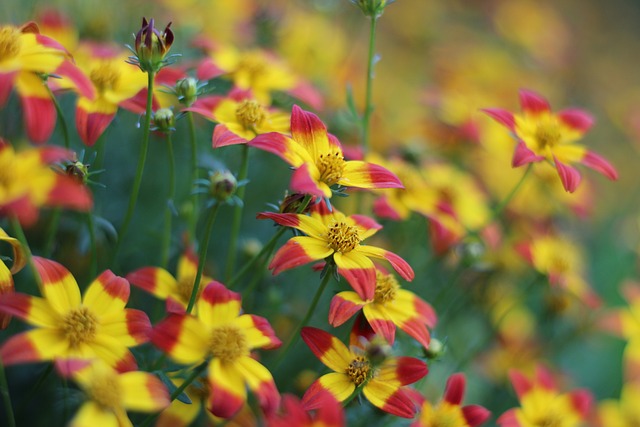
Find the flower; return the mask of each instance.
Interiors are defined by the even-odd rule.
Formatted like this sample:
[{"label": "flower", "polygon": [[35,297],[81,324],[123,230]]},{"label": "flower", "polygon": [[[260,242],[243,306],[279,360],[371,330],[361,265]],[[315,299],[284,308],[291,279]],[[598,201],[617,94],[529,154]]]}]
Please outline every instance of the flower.
[{"label": "flower", "polygon": [[[166,300],[166,310],[170,313],[183,313],[185,312],[193,290],[198,264],[197,257],[191,248],[187,248],[178,261],[177,270],[177,276],[175,279],[167,270],[157,267],[144,267],[136,270],[128,274],[126,278],[130,283],[144,290],[161,299]],[[202,294],[203,285],[213,280],[213,279],[207,276],[203,276],[199,284],[199,294]]]},{"label": "flower", "polygon": [[373,405],[386,412],[400,417],[411,418],[415,415],[416,407],[402,387],[417,381],[426,375],[428,371],[426,364],[418,359],[410,357],[388,357],[380,364],[373,364],[363,347],[354,346],[350,349],[335,337],[325,331],[311,327],[304,327],[301,332],[302,338],[314,354],[328,367],[335,372],[323,375],[311,385],[302,398],[303,407],[308,410],[319,408],[322,404],[321,396],[325,392],[329,392],[340,402],[346,401],[356,390],[361,390],[364,395]]},{"label": "flower", "polygon": [[547,100],[540,95],[530,90],[521,90],[519,95],[522,112],[521,116],[504,110],[495,108],[483,109],[485,113],[512,131],[518,142],[512,160],[512,166],[517,167],[525,164],[546,160],[554,164],[566,191],[574,193],[581,180],[581,176],[577,169],[571,166],[572,163],[581,163],[599,172],[611,180],[616,180],[618,176],[617,172],[613,166],[603,158],[597,154],[576,143],[591,127],[594,120],[587,112],[579,109],[566,109],[554,114]]},{"label": "flower", "polygon": [[606,427],[622,427],[638,425],[640,422],[640,408],[637,406],[640,401],[640,384],[632,381],[624,382],[619,400],[609,399],[600,402],[598,406],[598,412],[599,426]]},{"label": "flower", "polygon": [[332,193],[331,187],[335,185],[347,187],[366,188],[402,188],[402,183],[395,175],[383,167],[362,161],[345,161],[340,143],[334,136],[328,133],[326,127],[315,114],[303,110],[294,104],[291,116],[291,138],[282,134],[273,132],[259,135],[248,144],[277,155],[295,168],[291,183],[291,189],[297,192],[305,193],[321,197],[331,198]]},{"label": "flower", "polygon": [[16,216],[23,225],[30,225],[38,218],[38,209],[42,207],[59,206],[84,211],[90,210],[92,206],[92,198],[88,189],[71,177],[56,172],[49,166],[55,163],[72,157],[72,153],[59,147],[52,147],[33,148],[18,152],[14,151],[13,146],[0,138],[0,215]]},{"label": "flower", "polygon": [[43,298],[17,293],[0,295],[0,311],[20,318],[36,328],[14,336],[7,340],[0,349],[0,357],[5,365],[57,359],[85,359],[98,358],[120,371],[136,369],[136,362],[128,348],[148,341],[147,334],[151,326],[147,316],[143,311],[125,308],[130,292],[129,283],[123,278],[115,275],[109,270],[104,272],[90,284],[82,298],[77,282],[65,267],[58,263],[44,258],[34,257],[33,262],[40,277],[40,288]]},{"label": "flower", "polygon": [[464,374],[460,373],[455,373],[450,376],[447,382],[443,398],[443,400],[436,405],[432,405],[430,402],[419,396],[421,406],[420,413],[417,420],[410,427],[475,427],[485,422],[490,416],[490,412],[483,407],[476,405],[461,406],[462,401],[464,394],[466,382]]},{"label": "flower", "polygon": [[[20,243],[17,239],[11,237],[0,227],[0,240],[8,243],[11,245],[13,253],[13,264],[9,270],[4,261],[0,258],[0,295],[4,294],[13,293],[15,289],[12,275],[20,271],[26,264],[27,260],[26,255]],[[0,330],[3,330],[7,328],[11,319],[10,315],[0,312]]]},{"label": "flower", "polygon": [[384,259],[390,262],[393,268],[406,280],[411,281],[414,277],[414,272],[410,265],[398,255],[381,248],[360,244],[367,238],[375,234],[382,226],[370,218],[362,215],[346,216],[335,209],[329,211],[325,203],[319,203],[313,206],[310,216],[300,214],[263,212],[258,215],[259,219],[269,218],[281,225],[298,229],[307,235],[292,238],[276,252],[269,266],[274,275],[286,270],[318,260],[330,259],[337,265],[339,274],[344,277],[363,300],[374,300],[376,270],[373,262],[369,257]]},{"label": "flower", "polygon": [[69,424],[72,427],[107,426],[133,426],[127,415],[127,410],[139,412],[158,412],[170,404],[169,394],[165,385],[153,374],[139,371],[120,373],[115,370],[99,359],[91,362],[83,361],[73,361],[56,365],[64,376],[70,376],[77,383],[88,398],[82,405]]},{"label": "flower", "polygon": [[241,314],[241,299],[240,295],[227,289],[223,284],[213,281],[206,286],[198,302],[197,316],[182,314],[172,314],[157,325],[153,330],[151,336],[152,342],[177,362],[184,364],[198,364],[206,361],[208,368],[207,382],[211,392],[207,408],[215,415],[224,418],[230,418],[241,409],[247,399],[246,390],[247,386],[255,393],[265,413],[270,413],[276,409],[281,400],[270,372],[251,356],[251,350],[258,348],[272,349],[278,347],[281,343],[266,319],[255,315]]},{"label": "flower", "polygon": [[558,391],[554,379],[546,368],[538,365],[533,378],[528,378],[519,371],[511,370],[510,375],[511,381],[520,402],[520,407],[511,409],[500,416],[497,421],[498,426],[507,427],[551,426],[564,427],[573,427],[581,425],[585,420],[590,410],[592,402],[592,395],[586,390],[579,389],[565,394]]},{"label": "flower", "polygon": [[345,417],[344,412],[341,406],[331,393],[321,391],[316,398],[318,402],[318,407],[314,414],[307,412],[299,399],[292,395],[284,395],[282,401],[282,412],[276,416],[272,417],[267,420],[267,427],[288,427],[292,426],[301,427],[341,427],[345,426]]},{"label": "flower", "polygon": [[392,345],[394,341],[396,326],[410,335],[426,348],[429,347],[430,339],[429,328],[435,327],[437,320],[435,312],[431,306],[412,292],[402,289],[393,275],[386,272],[380,268],[376,268],[376,285],[374,299],[363,300],[356,292],[348,291],[341,292],[334,296],[331,302],[329,313],[329,323],[336,328],[347,321],[353,314],[361,309],[367,321],[371,326],[375,333],[385,338]]}]

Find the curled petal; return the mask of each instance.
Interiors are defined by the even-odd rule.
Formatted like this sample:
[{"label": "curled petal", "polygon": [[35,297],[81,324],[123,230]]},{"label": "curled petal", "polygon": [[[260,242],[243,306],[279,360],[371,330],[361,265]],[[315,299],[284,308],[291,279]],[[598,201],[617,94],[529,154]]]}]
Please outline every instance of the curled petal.
[{"label": "curled petal", "polygon": [[554,156],[554,159],[556,167],[564,188],[568,192],[573,193],[577,188],[581,180],[581,176],[578,170],[568,165],[561,162]]},{"label": "curled petal", "polygon": [[213,148],[218,148],[231,145],[243,144],[247,143],[247,140],[232,132],[226,125],[222,124],[218,124],[214,129],[212,137],[212,144]]},{"label": "curled petal", "polygon": [[521,140],[517,143],[512,160],[512,167],[517,167],[521,166],[525,164],[536,162],[544,160],[544,157],[536,155],[533,151],[528,148],[524,142]]},{"label": "curled petal", "polygon": [[510,130],[515,132],[515,120],[514,115],[510,112],[502,109],[494,108],[488,108],[480,110],[482,111],[501,124],[505,126]]},{"label": "curled petal", "polygon": [[358,247],[358,251],[364,255],[387,260],[398,274],[404,279],[411,282],[415,276],[415,274],[412,268],[404,259],[392,252],[373,246],[362,245]]},{"label": "curled petal", "polygon": [[581,161],[581,163],[590,168],[595,170],[605,176],[611,180],[618,180],[618,173],[614,166],[610,164],[607,160],[602,157],[594,152],[588,151],[585,155]]},{"label": "curled petal", "polygon": [[357,293],[349,291],[341,292],[333,297],[330,304],[329,315],[329,323],[336,328],[344,323],[363,307],[367,303],[359,297]]}]

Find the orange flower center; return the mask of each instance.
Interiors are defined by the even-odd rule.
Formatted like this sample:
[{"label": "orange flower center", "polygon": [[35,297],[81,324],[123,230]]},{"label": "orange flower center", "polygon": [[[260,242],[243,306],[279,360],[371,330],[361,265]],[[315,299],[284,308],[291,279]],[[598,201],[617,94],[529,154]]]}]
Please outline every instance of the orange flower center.
[{"label": "orange flower center", "polygon": [[17,29],[10,27],[2,27],[0,30],[0,62],[9,59],[13,58],[17,56],[20,50],[21,41],[20,38],[20,33]]},{"label": "orange flower center", "polygon": [[382,304],[394,300],[397,292],[400,287],[396,279],[393,275],[389,274],[384,274],[376,270],[376,286],[374,298],[375,303]]},{"label": "orange flower center", "polygon": [[539,151],[548,147],[551,148],[555,146],[561,140],[562,136],[561,130],[557,123],[551,121],[539,123],[536,128],[535,135],[535,139],[537,143]]},{"label": "orange flower center", "polygon": [[120,406],[120,398],[122,391],[116,374],[110,370],[92,377],[92,382],[88,393],[93,401],[94,401],[104,409],[112,409]]},{"label": "orange flower center", "polygon": [[320,172],[320,180],[330,186],[338,182],[342,177],[345,167],[344,157],[340,151],[335,151],[327,154],[320,154],[318,159],[316,161],[316,165]]},{"label": "orange flower center", "polygon": [[262,124],[266,117],[266,113],[260,104],[254,100],[243,100],[236,110],[236,115],[237,119],[245,129],[253,129]]},{"label": "orange flower center", "polygon": [[225,325],[213,329],[209,343],[211,354],[215,357],[219,358],[224,362],[233,362],[238,358],[245,355],[248,355],[249,351],[245,336],[237,327],[229,325]]},{"label": "orange flower center", "polygon": [[96,334],[97,324],[97,317],[86,307],[81,307],[71,311],[63,318],[61,327],[65,336],[70,343],[72,347],[76,347],[83,343],[90,342],[93,340]]},{"label": "orange flower center", "polygon": [[369,361],[364,357],[358,356],[350,362],[346,370],[346,373],[354,384],[358,387],[370,378],[372,372]]},{"label": "orange flower center", "polygon": [[563,274],[569,272],[571,267],[569,260],[561,254],[557,253],[553,254],[549,262],[549,272],[555,274]]},{"label": "orange flower center", "polygon": [[89,77],[99,92],[103,93],[108,90],[113,90],[119,79],[121,74],[119,70],[112,64],[108,62],[104,62],[97,67],[91,70]]},{"label": "orange flower center", "polygon": [[361,241],[358,230],[355,226],[350,226],[343,222],[335,222],[334,224],[328,227],[328,232],[326,237],[330,248],[337,252],[344,253],[348,253],[357,247]]}]

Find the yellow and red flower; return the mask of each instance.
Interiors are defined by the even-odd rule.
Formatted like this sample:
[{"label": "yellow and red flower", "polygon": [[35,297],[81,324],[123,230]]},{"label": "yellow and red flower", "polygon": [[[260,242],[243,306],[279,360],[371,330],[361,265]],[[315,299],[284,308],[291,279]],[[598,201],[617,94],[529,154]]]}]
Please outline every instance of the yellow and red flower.
[{"label": "yellow and red flower", "polygon": [[334,372],[323,375],[311,385],[302,398],[303,408],[310,410],[319,408],[323,403],[322,397],[326,391],[333,395],[339,402],[343,402],[359,389],[374,406],[384,411],[400,417],[411,418],[417,413],[415,405],[402,386],[416,382],[428,373],[427,365],[421,360],[410,357],[388,357],[380,364],[375,364],[369,358],[364,348],[353,346],[348,348],[334,336],[318,328],[306,327],[301,330],[302,338],[316,356]]},{"label": "yellow and red flower", "polygon": [[510,130],[518,141],[512,161],[512,166],[517,167],[525,164],[547,160],[555,165],[556,169],[566,191],[574,193],[581,180],[581,175],[571,164],[580,163],[597,171],[612,180],[616,180],[618,176],[616,169],[607,161],[599,155],[576,143],[591,127],[594,121],[591,115],[581,109],[566,109],[554,114],[547,100],[535,92],[528,90],[520,90],[521,115],[497,108],[484,109],[483,111]]},{"label": "yellow and red flower", "polygon": [[420,413],[417,420],[410,427],[447,427],[451,426],[460,427],[473,427],[483,424],[490,416],[490,412],[482,406],[476,405],[471,405],[461,406],[464,394],[466,382],[464,374],[460,373],[455,373],[448,378],[445,390],[443,400],[436,405],[431,404],[431,403],[418,394],[417,397],[421,406]]},{"label": "yellow and red flower", "polygon": [[17,316],[36,328],[12,337],[0,347],[0,356],[4,365],[59,359],[100,359],[120,371],[136,369],[136,362],[128,347],[139,345],[147,341],[151,326],[147,315],[142,311],[124,308],[128,301],[130,289],[127,281],[107,270],[91,283],[82,298],[77,282],[68,270],[59,263],[35,256],[32,261],[40,277],[40,288],[43,298],[17,293],[0,295],[0,311],[7,314]]},{"label": "yellow and red flower", "polygon": [[378,267],[376,271],[376,285],[374,298],[369,300],[362,299],[356,292],[348,291],[341,292],[334,296],[331,302],[329,313],[329,323],[335,327],[340,326],[361,309],[363,314],[375,333],[381,336],[391,344],[394,343],[396,327],[398,327],[410,335],[426,348],[428,348],[430,340],[429,328],[435,327],[437,320],[436,313],[429,304],[410,291],[401,289],[394,275],[386,272]]},{"label": "yellow and red flower", "polygon": [[92,206],[92,197],[87,188],[71,177],[54,171],[50,165],[71,158],[72,154],[68,151],[55,146],[29,149],[19,152],[15,152],[13,146],[0,138],[0,215],[14,216],[18,218],[22,224],[29,225],[37,219],[39,207],[52,206],[64,207],[84,211],[90,210]]},{"label": "yellow and red flower", "polygon": [[283,226],[291,227],[303,232],[307,236],[297,236],[292,238],[276,252],[269,266],[274,275],[286,270],[318,260],[331,259],[338,268],[338,273],[347,279],[360,298],[366,301],[375,299],[376,271],[374,262],[369,258],[386,259],[405,280],[411,281],[414,277],[414,272],[410,265],[399,256],[387,250],[378,247],[360,244],[367,238],[375,234],[382,226],[370,218],[362,215],[347,216],[335,209],[329,211],[325,203],[318,203],[312,207],[310,216],[300,214],[263,212],[258,215],[259,219],[268,218]]},{"label": "yellow and red flower", "polygon": [[640,424],[640,407],[637,402],[640,402],[640,383],[636,382],[625,382],[622,388],[619,400],[608,399],[599,403],[598,408],[598,426],[603,427],[628,427],[635,426]]},{"label": "yellow and red flower", "polygon": [[525,427],[545,425],[551,425],[561,427],[576,427],[584,423],[590,411],[593,398],[587,390],[578,389],[568,393],[562,393],[558,390],[554,379],[549,371],[541,366],[537,366],[534,378],[528,378],[520,372],[515,370],[510,372],[511,381],[520,402],[520,407],[508,410],[498,418],[497,424],[502,427]]},{"label": "yellow and red flower", "polygon": [[[187,248],[182,256],[179,258],[177,268],[177,277],[175,278],[167,271],[158,267],[145,267],[134,271],[128,274],[126,278],[130,283],[144,290],[161,299],[166,300],[166,311],[172,313],[184,313],[188,305],[194,285],[198,264],[197,256],[191,248]],[[210,283],[213,279],[205,275],[201,279],[199,283],[199,294],[201,294],[205,284]]]},{"label": "yellow and red flower", "polygon": [[225,418],[230,418],[241,409],[247,398],[247,386],[255,393],[265,413],[271,413],[278,408],[280,397],[270,372],[251,356],[251,350],[259,348],[271,349],[278,347],[281,343],[266,319],[255,315],[241,314],[241,298],[239,294],[231,291],[219,282],[211,282],[205,288],[198,302],[197,316],[182,314],[172,314],[155,327],[151,335],[152,342],[178,363],[193,365],[208,361],[208,385],[211,391],[208,408],[214,415]]},{"label": "yellow and red flower", "polygon": [[120,373],[99,359],[93,361],[72,361],[57,364],[58,369],[63,376],[70,377],[78,384],[88,399],[81,406],[69,424],[72,427],[109,426],[117,426],[122,427],[133,426],[127,414],[127,410],[152,413],[162,410],[170,404],[169,394],[165,385],[154,375],[150,373],[137,371]]},{"label": "yellow and red flower", "polygon": [[294,104],[291,116],[291,137],[278,133],[273,132],[259,135],[250,142],[251,146],[259,148],[277,155],[295,168],[291,182],[291,189],[297,192],[323,197],[330,198],[332,194],[331,187],[335,185],[344,187],[367,188],[402,188],[402,183],[394,174],[383,167],[362,161],[345,161],[340,142],[332,135],[328,133],[325,124],[314,114],[303,110]]},{"label": "yellow and red flower", "polygon": [[[26,264],[27,260],[26,255],[20,243],[17,239],[11,237],[0,227],[0,240],[8,243],[11,245],[13,254],[13,262],[10,269],[7,267],[4,261],[0,258],[0,295],[4,294],[13,293],[15,289],[14,283],[12,275],[20,271]],[[5,330],[8,326],[12,316],[4,313],[0,311],[0,330]]]},{"label": "yellow and red flower", "polygon": [[267,427],[341,427],[345,426],[345,417],[344,412],[340,404],[330,392],[320,392],[316,398],[318,402],[318,407],[314,414],[307,412],[299,399],[292,395],[284,395],[282,401],[282,412],[277,415],[267,420]]}]

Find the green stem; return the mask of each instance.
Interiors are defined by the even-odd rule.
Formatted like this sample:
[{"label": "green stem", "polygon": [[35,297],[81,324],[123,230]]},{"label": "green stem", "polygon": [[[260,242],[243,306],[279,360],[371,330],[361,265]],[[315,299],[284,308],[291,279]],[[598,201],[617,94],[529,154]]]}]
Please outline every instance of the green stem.
[{"label": "green stem", "polygon": [[50,223],[47,231],[47,235],[45,243],[44,256],[49,258],[53,254],[55,239],[57,232],[60,218],[62,210],[58,207],[53,209]]},{"label": "green stem", "polygon": [[248,272],[252,270],[258,260],[264,255],[269,256],[274,247],[276,242],[280,237],[286,231],[286,227],[281,227],[272,237],[262,248],[259,253],[246,263],[243,266],[227,283],[227,287],[230,288],[242,278]]},{"label": "green stem", "polygon": [[45,85],[53,103],[60,123],[64,141],[65,148],[68,149],[70,148],[70,142],[68,129],[65,117],[59,104],[57,99],[54,95],[49,86],[46,83]]},{"label": "green stem", "polygon": [[198,294],[198,290],[203,272],[206,259],[209,242],[216,216],[220,205],[217,203],[210,208],[205,229],[204,239],[201,243],[199,250],[199,256],[197,272],[195,278],[192,291],[186,311],[187,314],[190,314],[194,306]]},{"label": "green stem", "polygon": [[[189,126],[189,130],[191,151],[191,181],[189,185],[189,192],[192,193],[194,184],[199,177],[198,164],[198,155],[195,123],[193,113],[189,111],[186,113]],[[193,192],[192,197],[192,209],[190,213],[189,220],[191,238],[195,239],[196,226],[198,217],[198,201],[199,197],[197,193]]]},{"label": "green stem", "polygon": [[155,72],[147,72],[148,78],[146,108],[143,126],[143,139],[136,172],[131,192],[128,206],[123,223],[118,234],[118,240],[113,255],[114,260],[116,258],[129,226],[134,212],[142,179],[143,172],[146,160],[149,142],[150,127],[152,111],[153,92]]},{"label": "green stem", "polygon": [[362,122],[363,131],[362,144],[365,155],[369,149],[370,141],[370,124],[371,114],[373,110],[372,99],[372,91],[375,60],[375,41],[377,18],[371,18],[370,27],[368,61],[366,81],[366,94],[363,119]]},{"label": "green stem", "polygon": [[95,226],[92,212],[87,212],[86,216],[87,226],[89,232],[90,246],[90,256],[89,273],[90,281],[97,277],[98,270],[97,247],[96,237],[95,230]]},{"label": "green stem", "polygon": [[166,136],[169,167],[169,192],[167,200],[167,204],[165,213],[164,232],[162,250],[162,255],[161,266],[166,269],[169,261],[169,252],[172,233],[173,200],[175,196],[175,161],[172,141],[170,132]]},{"label": "green stem", "polygon": [[274,370],[278,367],[285,358],[290,349],[299,339],[301,329],[308,324],[309,321],[315,310],[323,292],[327,285],[331,276],[333,275],[332,271],[327,270],[309,307],[305,316],[298,325],[280,352],[279,356],[275,363]]},{"label": "green stem", "polygon": [[2,397],[6,414],[7,422],[7,427],[15,427],[16,425],[15,418],[10,395],[8,384],[5,373],[4,367],[0,360],[0,394],[2,394]]},{"label": "green stem", "polygon": [[[242,185],[237,188],[236,195],[242,203],[239,203],[235,206],[233,220],[231,228],[230,242],[228,248],[228,254],[226,266],[225,281],[228,281],[231,277],[235,264],[238,240],[242,217],[244,202],[244,198],[246,186]],[[237,178],[239,182],[246,180],[248,172],[248,162],[249,148],[247,144],[242,144],[242,158],[239,173]]]}]

